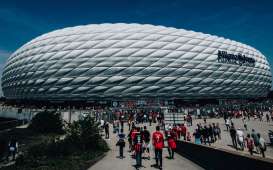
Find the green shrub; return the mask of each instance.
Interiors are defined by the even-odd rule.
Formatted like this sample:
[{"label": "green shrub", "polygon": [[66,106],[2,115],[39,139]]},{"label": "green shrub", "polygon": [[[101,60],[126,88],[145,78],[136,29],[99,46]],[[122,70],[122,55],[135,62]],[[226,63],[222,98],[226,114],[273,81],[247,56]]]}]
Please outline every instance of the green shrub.
[{"label": "green shrub", "polygon": [[85,169],[91,165],[87,166],[87,162],[95,158],[103,153],[109,149],[107,144],[102,138],[99,133],[98,124],[89,115],[81,120],[68,124],[62,139],[58,139],[54,136],[44,136],[48,138],[44,138],[41,142],[29,146],[24,155],[17,160],[16,163],[19,167],[32,167],[36,168],[45,166],[50,168],[55,167],[62,169],[70,169],[68,168],[77,169]]},{"label": "green shrub", "polygon": [[64,124],[60,113],[51,112],[47,111],[43,111],[35,115],[32,120],[28,128],[36,132],[44,134],[49,133],[53,133],[60,134],[64,132],[63,129]]},{"label": "green shrub", "polygon": [[108,147],[106,143],[101,137],[99,133],[98,123],[94,121],[94,120],[91,116],[87,116],[82,119],[78,121],[76,121],[69,125],[67,129],[66,128],[67,134],[66,140],[70,141],[72,143],[76,144],[79,149],[82,150],[88,150],[90,149],[101,150],[105,151],[108,150]]}]

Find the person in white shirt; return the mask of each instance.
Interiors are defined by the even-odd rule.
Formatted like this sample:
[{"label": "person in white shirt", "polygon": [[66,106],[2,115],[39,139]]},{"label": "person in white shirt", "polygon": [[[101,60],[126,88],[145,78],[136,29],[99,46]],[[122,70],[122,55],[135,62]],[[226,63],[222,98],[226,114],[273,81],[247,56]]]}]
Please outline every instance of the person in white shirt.
[{"label": "person in white shirt", "polygon": [[228,119],[230,118],[226,119],[225,126],[226,124],[227,130],[228,131],[230,127],[230,119]]},{"label": "person in white shirt", "polygon": [[100,122],[100,128],[103,128],[104,124],[105,123],[103,119],[101,119]]},{"label": "person in white shirt", "polygon": [[244,150],[244,131],[243,133],[242,129],[238,128],[236,132],[237,140],[241,150]]}]

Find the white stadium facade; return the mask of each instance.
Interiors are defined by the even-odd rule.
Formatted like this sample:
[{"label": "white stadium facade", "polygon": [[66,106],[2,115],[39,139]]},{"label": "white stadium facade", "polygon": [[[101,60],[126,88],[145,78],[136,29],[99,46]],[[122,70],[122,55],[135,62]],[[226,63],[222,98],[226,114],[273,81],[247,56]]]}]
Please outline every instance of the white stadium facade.
[{"label": "white stadium facade", "polygon": [[116,100],[148,98],[175,99],[204,99],[208,98],[219,99],[245,99],[266,96],[271,87],[272,77],[269,64],[266,58],[262,53],[250,46],[224,38],[198,32],[161,26],[118,23],[120,24],[95,24],[65,28],[42,35],[25,44],[10,56],[4,68],[2,76],[2,88],[4,96],[8,99],[59,100]]}]

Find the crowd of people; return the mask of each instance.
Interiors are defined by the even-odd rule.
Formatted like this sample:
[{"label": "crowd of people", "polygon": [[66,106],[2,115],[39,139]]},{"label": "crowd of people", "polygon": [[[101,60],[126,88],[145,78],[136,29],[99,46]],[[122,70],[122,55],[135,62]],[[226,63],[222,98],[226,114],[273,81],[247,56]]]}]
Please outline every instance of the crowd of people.
[{"label": "crowd of people", "polygon": [[214,123],[202,126],[202,124],[198,122],[197,127],[194,132],[193,135],[195,138],[195,144],[208,144],[210,145],[218,140],[221,140],[221,129],[219,125],[219,123]]},{"label": "crowd of people", "polygon": [[[176,148],[176,142],[180,137],[184,136],[185,139],[187,134],[184,134],[184,130],[180,130],[180,126],[170,126],[165,131],[162,125],[162,116],[157,113],[152,113],[146,116],[144,115],[136,115],[128,116],[128,119],[125,119],[125,114],[120,114],[118,118],[113,121],[113,134],[116,134],[117,140],[116,145],[118,148],[119,153],[117,157],[121,159],[125,159],[124,150],[128,140],[128,149],[132,158],[136,159],[136,168],[142,167],[142,160],[145,159],[150,160],[154,151],[155,163],[150,166],[157,168],[162,169],[163,161],[162,153],[165,146],[168,150],[169,155],[168,159],[174,159],[174,152]],[[109,122],[101,120],[100,125],[103,130],[104,130],[106,139],[109,139]],[[155,123],[156,127],[152,133],[147,126],[150,126]],[[128,127],[128,134],[123,133],[125,132],[124,125],[127,121]],[[187,126],[181,125],[182,129],[186,129]]]},{"label": "crowd of people", "polygon": [[247,133],[245,136],[243,129],[239,128],[236,129],[234,124],[232,123],[231,122],[231,126],[229,129],[230,136],[232,140],[232,144],[235,149],[237,150],[239,149],[243,151],[245,147],[246,148],[247,148],[250,154],[253,155],[254,150],[256,150],[255,152],[258,154],[262,154],[263,157],[265,157],[266,145],[265,141],[263,137],[261,137],[260,133],[258,133],[254,130],[256,129],[252,129],[251,133]]},{"label": "crowd of people", "polygon": [[[149,130],[148,131],[147,126],[142,126],[144,127],[137,126],[133,123],[132,122],[130,129],[130,130],[127,136],[129,147],[129,152],[131,152],[131,156],[136,160],[136,168],[138,168],[142,166],[142,159],[146,159],[150,160],[152,150],[154,149],[156,164],[152,165],[153,166],[162,169],[162,155],[164,144],[164,140],[165,138],[163,134],[160,130],[160,126],[156,126],[156,131],[151,134]],[[124,158],[124,152],[126,136],[124,133],[124,129],[122,127],[117,133],[118,140],[116,144],[119,148],[119,158],[122,159]],[[170,143],[169,143],[171,149],[176,149],[172,147],[175,145]],[[170,157],[173,158],[174,152],[170,152]],[[168,141],[170,141],[169,138]]]},{"label": "crowd of people", "polygon": [[[264,158],[267,147],[265,140],[260,133],[257,133],[253,128],[250,133],[249,130],[248,123],[250,119],[263,121],[265,117],[265,122],[270,122],[271,114],[262,114],[259,116],[252,115],[250,116],[242,114],[241,116],[234,114],[226,114],[229,116],[223,116],[225,122],[220,126],[220,119],[214,119],[214,122],[208,121],[206,116],[201,119],[197,119],[197,124],[195,123],[196,128],[193,127],[193,118],[191,115],[187,115],[183,118],[185,123],[175,124],[164,124],[164,116],[156,112],[152,112],[150,113],[132,114],[130,115],[120,114],[119,117],[112,122],[113,128],[113,133],[117,134],[117,147],[119,147],[119,158],[124,159],[124,148],[126,148],[126,144],[128,141],[128,148],[131,155],[136,161],[136,167],[141,167],[143,158],[144,159],[150,160],[152,155],[154,156],[156,161],[154,167],[162,168],[162,156],[163,148],[167,149],[169,155],[168,158],[172,159],[176,158],[174,154],[176,149],[177,141],[182,140],[198,144],[211,145],[216,142],[222,140],[222,136],[229,134],[232,142],[232,146],[237,150],[243,150],[247,149],[252,156],[254,154],[252,153],[261,154]],[[104,121],[103,125],[105,132],[105,137],[109,139],[109,123]],[[156,128],[153,132],[148,130],[153,123],[156,123]],[[124,124],[128,123],[128,134],[125,134]],[[223,129],[222,125],[227,126]],[[234,119],[237,119],[235,125]],[[217,144],[221,144],[224,142],[220,142]]]}]

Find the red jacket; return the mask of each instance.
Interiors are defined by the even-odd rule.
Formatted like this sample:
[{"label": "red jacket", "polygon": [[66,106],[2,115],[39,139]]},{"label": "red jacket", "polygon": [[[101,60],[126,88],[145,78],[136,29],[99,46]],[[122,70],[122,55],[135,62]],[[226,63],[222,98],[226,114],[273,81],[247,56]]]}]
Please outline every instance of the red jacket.
[{"label": "red jacket", "polygon": [[137,133],[137,130],[133,130],[131,134],[131,138],[133,142],[134,141]]},{"label": "red jacket", "polygon": [[157,149],[163,149],[164,145],[164,138],[162,133],[158,131],[154,132],[152,136],[154,148]]},{"label": "red jacket", "polygon": [[169,139],[168,137],[168,146],[172,149],[176,149],[176,143],[174,139],[175,138],[170,137]]},{"label": "red jacket", "polygon": [[187,129],[185,126],[181,126],[181,131],[183,135],[186,135]]}]

